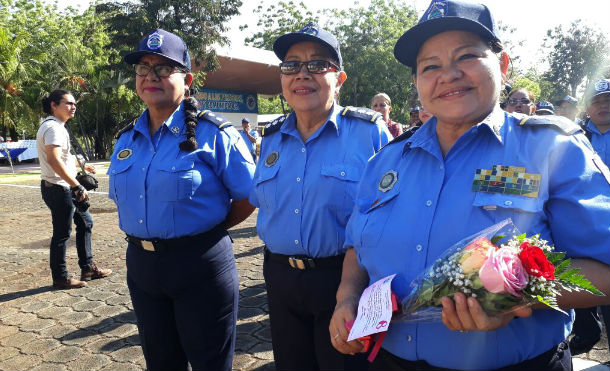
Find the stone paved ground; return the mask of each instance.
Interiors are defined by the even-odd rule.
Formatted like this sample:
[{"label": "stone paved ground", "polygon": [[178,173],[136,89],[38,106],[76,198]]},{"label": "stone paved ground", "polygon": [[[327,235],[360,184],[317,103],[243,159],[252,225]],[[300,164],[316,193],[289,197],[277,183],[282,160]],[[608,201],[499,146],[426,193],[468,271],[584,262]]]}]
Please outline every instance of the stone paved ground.
[{"label": "stone paved ground", "polygon": [[[95,261],[101,266],[112,268],[114,273],[106,279],[91,281],[87,288],[65,291],[52,291],[48,258],[48,247],[51,234],[50,213],[40,198],[39,178],[34,176],[15,183],[13,179],[0,177],[0,182],[32,186],[23,188],[0,185],[0,370],[142,370],[145,366],[138,340],[134,314],[125,281],[125,242],[117,224],[117,214],[113,203],[103,194],[91,194],[92,212],[94,218],[93,249]],[[255,216],[251,216],[248,220],[230,231],[234,244],[237,266],[240,277],[240,301],[236,355],[233,367],[237,370],[273,370],[268,314],[262,271],[262,242],[257,238],[255,230]],[[606,362],[610,360],[607,341],[604,337],[589,354],[581,356],[583,360]],[[67,265],[74,275],[79,274],[73,237],[68,248]],[[107,177],[99,174],[101,192],[107,192]],[[36,171],[36,167],[17,166],[17,171]],[[6,173],[8,166],[0,166],[0,174]],[[594,364],[583,364],[581,370]]]}]

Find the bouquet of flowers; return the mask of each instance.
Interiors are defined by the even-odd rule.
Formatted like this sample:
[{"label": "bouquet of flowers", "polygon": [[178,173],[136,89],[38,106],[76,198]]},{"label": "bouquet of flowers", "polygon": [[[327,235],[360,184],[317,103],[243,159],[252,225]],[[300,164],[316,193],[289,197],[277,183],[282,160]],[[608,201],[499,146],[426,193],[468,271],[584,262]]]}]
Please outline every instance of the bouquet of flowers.
[{"label": "bouquet of flowers", "polygon": [[529,237],[518,232],[511,220],[507,219],[459,242],[449,249],[411,283],[411,291],[401,303],[402,312],[395,319],[406,322],[440,321],[442,306],[440,299],[445,296],[450,297],[459,292],[477,299],[487,314],[494,315],[506,312],[516,306],[528,306],[537,303],[542,303],[565,314],[557,305],[556,297],[561,289],[572,291],[584,290],[596,295],[604,295],[579,273],[579,269],[570,268],[570,260],[565,258],[565,252],[554,252],[554,247],[537,235]]}]

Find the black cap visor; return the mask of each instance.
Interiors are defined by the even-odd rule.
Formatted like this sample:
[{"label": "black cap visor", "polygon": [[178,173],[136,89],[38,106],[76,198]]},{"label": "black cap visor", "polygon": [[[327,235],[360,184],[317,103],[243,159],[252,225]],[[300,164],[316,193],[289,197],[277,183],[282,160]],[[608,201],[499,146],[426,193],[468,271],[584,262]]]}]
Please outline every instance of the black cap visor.
[{"label": "black cap visor", "polygon": [[127,63],[132,65],[138,63],[143,55],[157,55],[165,58],[172,61],[178,66],[190,71],[190,69],[181,62],[162,53],[151,51],[139,51],[133,52],[128,54],[124,56],[123,60]]},{"label": "black cap visor", "polygon": [[462,31],[468,31],[476,34],[486,41],[499,41],[499,39],[489,30],[477,22],[471,20],[458,17],[444,17],[426,21],[411,28],[402,35],[397,42],[394,48],[394,56],[400,62],[410,67],[415,73],[416,69],[416,61],[418,53],[422,45],[431,37],[444,32],[453,30]]},{"label": "black cap visor", "polygon": [[282,61],[284,61],[287,53],[290,48],[296,43],[309,41],[314,42],[323,46],[327,49],[339,64],[339,67],[342,68],[341,64],[341,60],[336,52],[335,52],[333,47],[328,43],[315,36],[307,34],[301,33],[290,33],[284,35],[280,37],[274,42],[273,49],[277,57]]}]

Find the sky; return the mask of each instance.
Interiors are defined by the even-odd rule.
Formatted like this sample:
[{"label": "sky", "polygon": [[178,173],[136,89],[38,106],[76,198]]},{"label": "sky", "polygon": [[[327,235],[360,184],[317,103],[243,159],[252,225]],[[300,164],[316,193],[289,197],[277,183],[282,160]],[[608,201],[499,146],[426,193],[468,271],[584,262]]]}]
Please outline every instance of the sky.
[{"label": "sky", "polygon": [[[520,69],[525,70],[536,66],[539,51],[547,30],[560,25],[568,25],[576,19],[581,19],[594,27],[598,28],[610,38],[610,2],[605,0],[478,0],[489,7],[496,21],[516,28],[515,34],[510,35],[514,42],[523,40],[524,46],[516,52],[522,57]],[[232,45],[241,45],[246,36],[250,36],[254,31],[258,18],[252,17],[253,11],[261,2],[264,8],[278,1],[268,0],[243,0],[243,4],[240,10],[241,14],[230,20],[228,25],[230,29],[227,35]],[[314,12],[321,9],[329,8],[331,3],[332,8],[346,9],[353,6],[354,0],[303,0],[308,8]],[[69,5],[76,6],[83,9],[89,4],[89,0],[57,0],[59,7],[63,8]],[[413,4],[421,17],[431,0],[402,0],[407,4]],[[247,34],[239,30],[239,25],[250,24]],[[371,0],[358,0],[361,5],[368,6]],[[50,3],[54,0],[45,0]]]}]

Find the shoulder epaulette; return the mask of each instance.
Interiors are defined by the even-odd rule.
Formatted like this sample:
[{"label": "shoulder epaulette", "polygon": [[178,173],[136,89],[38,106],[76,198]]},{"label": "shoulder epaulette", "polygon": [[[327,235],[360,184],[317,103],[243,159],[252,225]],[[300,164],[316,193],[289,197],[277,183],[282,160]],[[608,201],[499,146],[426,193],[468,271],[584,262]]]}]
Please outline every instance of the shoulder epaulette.
[{"label": "shoulder epaulette", "polygon": [[519,123],[520,126],[539,127],[550,127],[560,131],[561,132],[566,135],[572,135],[581,132],[582,128],[574,122],[566,118],[561,116],[548,115],[546,116],[528,116],[523,118]]},{"label": "shoulder epaulette", "polygon": [[204,110],[199,112],[197,116],[199,119],[203,119],[209,121],[220,129],[222,130],[230,126],[232,126],[231,122],[221,115],[208,110]]},{"label": "shoulder epaulette", "polygon": [[382,116],[377,112],[370,109],[366,108],[347,106],[343,110],[340,115],[343,116],[357,118],[373,123]]},{"label": "shoulder epaulette", "polygon": [[261,136],[267,136],[276,132],[279,130],[285,121],[287,116],[286,115],[282,115],[277,118],[265,126],[262,130]]},{"label": "shoulder epaulette", "polygon": [[136,117],[127,125],[125,126],[121,129],[118,132],[115,136],[115,139],[119,139],[121,135],[133,129],[138,118]]},{"label": "shoulder epaulette", "polygon": [[392,144],[397,143],[398,143],[407,139],[414,135],[416,131],[421,127],[419,126],[413,126],[411,127],[410,127],[401,134],[400,135],[396,137],[381,148],[380,150]]}]

